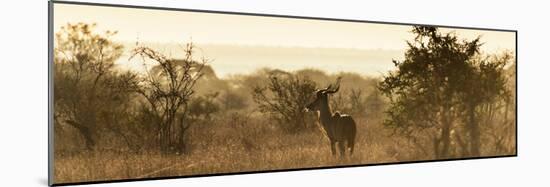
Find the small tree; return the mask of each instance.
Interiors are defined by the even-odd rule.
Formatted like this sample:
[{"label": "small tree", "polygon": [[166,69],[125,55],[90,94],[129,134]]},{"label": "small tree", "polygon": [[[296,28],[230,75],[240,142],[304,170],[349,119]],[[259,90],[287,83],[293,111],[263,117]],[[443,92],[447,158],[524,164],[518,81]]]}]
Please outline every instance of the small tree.
[{"label": "small tree", "polygon": [[255,87],[252,93],[254,101],[259,105],[260,112],[261,111],[269,114],[289,131],[294,132],[300,129],[307,127],[307,116],[310,116],[304,110],[305,106],[311,102],[316,85],[314,82],[306,78],[301,78],[286,72],[270,72],[268,85],[264,87],[260,86]]},{"label": "small tree", "polygon": [[237,91],[232,90],[228,90],[221,96],[220,101],[223,104],[224,110],[240,110],[246,108],[248,105],[246,95],[238,93]]},{"label": "small tree", "polygon": [[193,98],[190,103],[188,109],[189,107],[189,113],[188,111],[189,116],[193,121],[201,119],[204,120],[211,120],[212,115],[220,110],[219,104],[214,100],[218,97],[219,93],[220,92],[213,92],[215,93],[211,93],[196,97]]},{"label": "small tree", "polygon": [[[113,113],[112,108],[102,107],[107,104],[116,100],[115,96],[120,97],[127,97],[125,90],[128,88],[124,87],[115,88],[112,81],[132,81],[133,75],[127,74],[125,78],[112,72],[113,64],[122,54],[123,49],[122,45],[111,41],[110,37],[116,34],[116,32],[109,31],[99,34],[94,31],[95,24],[76,23],[78,24],[68,24],[62,28],[55,36],[54,63],[54,76],[55,82],[54,86],[55,124],[67,124],[73,127],[81,134],[84,139],[86,148],[90,150],[95,147],[97,140],[97,133],[101,128],[98,126],[106,122],[101,119],[101,113]],[[116,93],[111,95],[104,94],[108,92]]]},{"label": "small tree", "polygon": [[[146,47],[136,47],[133,51],[131,58],[139,54],[144,61],[143,65],[145,68],[146,72],[142,79],[138,92],[145,98],[148,104],[148,112],[158,125],[157,134],[161,152],[166,153],[170,151],[174,151],[183,152],[184,146],[184,137],[185,133],[191,125],[187,119],[189,110],[188,105],[194,93],[194,88],[197,81],[201,78],[203,69],[207,61],[204,59],[198,61],[193,58],[193,43],[188,43],[184,51],[185,58],[181,60],[170,59],[150,48]],[[157,65],[150,68],[147,67],[146,59],[153,60]]]}]

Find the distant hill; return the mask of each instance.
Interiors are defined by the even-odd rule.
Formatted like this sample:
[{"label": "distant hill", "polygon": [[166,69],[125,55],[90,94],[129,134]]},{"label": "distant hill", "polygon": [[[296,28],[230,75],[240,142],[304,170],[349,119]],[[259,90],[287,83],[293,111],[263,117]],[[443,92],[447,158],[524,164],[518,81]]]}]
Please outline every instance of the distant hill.
[{"label": "distant hill", "polygon": [[[394,68],[391,59],[403,59],[403,51],[399,50],[371,49],[314,48],[302,47],[259,46],[243,45],[215,44],[196,44],[195,58],[205,57],[210,60],[209,64],[217,76],[223,78],[229,75],[250,73],[258,69],[265,67],[290,71],[294,71],[306,68],[320,69],[329,73],[346,72],[353,72],[365,75],[374,76],[378,76]],[[143,45],[153,48],[172,58],[179,58],[183,57],[183,44],[144,43]],[[135,43],[123,43],[127,51],[118,63],[122,66],[126,65],[131,68],[140,64],[128,62],[129,52],[135,45]]]}]

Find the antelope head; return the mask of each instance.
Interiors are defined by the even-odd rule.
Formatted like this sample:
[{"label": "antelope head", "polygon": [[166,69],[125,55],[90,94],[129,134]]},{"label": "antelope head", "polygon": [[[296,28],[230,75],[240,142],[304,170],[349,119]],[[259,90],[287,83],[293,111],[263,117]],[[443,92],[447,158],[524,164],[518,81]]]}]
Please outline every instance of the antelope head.
[{"label": "antelope head", "polygon": [[331,94],[338,92],[340,85],[339,85],[341,77],[338,77],[337,82],[335,88],[332,84],[327,87],[323,89],[320,89],[315,92],[316,93],[316,97],[314,101],[305,107],[306,112],[307,111],[315,111],[328,110],[328,95]]}]

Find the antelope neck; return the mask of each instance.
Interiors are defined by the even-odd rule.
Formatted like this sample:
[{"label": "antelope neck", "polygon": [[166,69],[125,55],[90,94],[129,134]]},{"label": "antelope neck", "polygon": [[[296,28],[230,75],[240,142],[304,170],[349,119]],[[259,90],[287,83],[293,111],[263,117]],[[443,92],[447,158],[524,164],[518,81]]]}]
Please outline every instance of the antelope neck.
[{"label": "antelope neck", "polygon": [[329,105],[328,104],[328,100],[324,100],[326,101],[322,102],[321,106],[319,110],[319,115],[320,121],[323,125],[330,124],[330,123],[332,116]]}]

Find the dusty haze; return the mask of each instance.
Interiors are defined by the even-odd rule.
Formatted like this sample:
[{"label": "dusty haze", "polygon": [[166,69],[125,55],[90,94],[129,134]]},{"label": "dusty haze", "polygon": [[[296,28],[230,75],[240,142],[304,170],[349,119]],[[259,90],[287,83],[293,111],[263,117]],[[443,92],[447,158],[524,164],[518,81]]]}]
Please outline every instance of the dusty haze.
[{"label": "dusty haze", "polygon": [[[202,52],[211,61],[211,65],[221,78],[233,74],[246,74],[254,71],[261,67],[277,68],[293,70],[320,66],[330,72],[350,71],[373,76],[377,76],[393,67],[392,59],[400,60],[406,47],[406,42],[414,38],[409,26],[385,24],[342,22],[317,20],[277,18],[273,17],[253,16],[155,10],[55,4],[54,32],[67,23],[99,23],[97,29],[101,31],[107,30],[118,31],[112,40],[124,43],[126,48],[125,55],[117,61],[120,67],[138,70],[142,67],[137,63],[130,63],[126,58],[136,42],[154,44],[150,46],[178,58],[182,48],[177,45],[193,41],[199,49],[198,56]],[[484,44],[481,49],[490,53],[514,49],[515,35],[511,32],[503,32],[442,28],[442,32],[454,32],[462,39],[473,39],[480,35]]]}]

